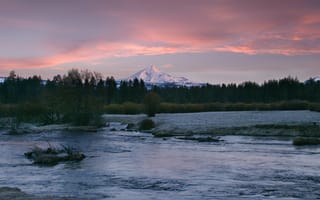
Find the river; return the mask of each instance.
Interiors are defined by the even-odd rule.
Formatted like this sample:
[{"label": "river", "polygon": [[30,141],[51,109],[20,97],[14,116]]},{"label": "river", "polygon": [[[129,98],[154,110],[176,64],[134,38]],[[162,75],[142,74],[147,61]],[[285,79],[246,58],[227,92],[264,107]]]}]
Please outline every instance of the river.
[{"label": "river", "polygon": [[[150,199],[173,199],[177,200],[198,199],[320,199],[320,146],[297,148],[291,144],[291,138],[235,136],[222,136],[223,142],[211,143],[181,140],[176,138],[154,138],[151,134],[136,132],[114,131],[101,130],[97,133],[73,133],[61,131],[56,131],[23,135],[7,135],[3,129],[0,133],[0,186],[7,186],[18,187],[29,194],[79,197],[91,199],[135,199],[139,200]],[[48,147],[48,141],[52,145],[68,145],[76,147],[86,154],[87,158],[77,163],[64,163],[51,167],[33,165],[22,154],[36,145],[44,147]]]}]

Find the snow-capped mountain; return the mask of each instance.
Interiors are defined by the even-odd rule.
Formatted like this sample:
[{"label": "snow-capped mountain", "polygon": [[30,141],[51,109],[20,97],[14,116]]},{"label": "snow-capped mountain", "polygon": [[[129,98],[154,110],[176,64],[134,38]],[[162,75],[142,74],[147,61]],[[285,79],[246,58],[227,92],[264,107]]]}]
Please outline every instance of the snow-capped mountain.
[{"label": "snow-capped mountain", "polygon": [[140,80],[141,78],[145,83],[149,84],[154,85],[162,85],[191,86],[202,85],[199,83],[195,83],[184,77],[176,77],[166,73],[160,71],[156,66],[152,65],[151,66],[141,70],[137,72],[125,79],[126,80],[133,80],[136,78]]}]

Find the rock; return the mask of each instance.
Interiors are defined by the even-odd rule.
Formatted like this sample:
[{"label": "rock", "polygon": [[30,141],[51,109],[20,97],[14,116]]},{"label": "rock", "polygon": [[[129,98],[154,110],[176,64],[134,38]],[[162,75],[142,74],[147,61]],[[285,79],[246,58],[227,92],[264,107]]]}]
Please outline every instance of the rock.
[{"label": "rock", "polygon": [[126,129],[129,130],[133,130],[135,126],[135,124],[133,123],[128,123]]},{"label": "rock", "polygon": [[106,124],[106,126],[105,130],[113,131],[117,131],[126,130],[126,129],[128,125],[124,123],[114,122],[110,122]]},{"label": "rock", "polygon": [[64,147],[61,149],[54,148],[50,147],[46,149],[42,149],[38,147],[36,147],[31,151],[24,154],[28,159],[32,160],[34,164],[47,165],[55,165],[61,162],[70,161],[80,161],[84,159],[85,155],[69,147],[62,146]]},{"label": "rock", "polygon": [[177,139],[187,140],[191,140],[201,142],[217,142],[224,141],[219,139],[220,138],[206,137],[193,137],[189,136],[191,137],[178,137]]}]

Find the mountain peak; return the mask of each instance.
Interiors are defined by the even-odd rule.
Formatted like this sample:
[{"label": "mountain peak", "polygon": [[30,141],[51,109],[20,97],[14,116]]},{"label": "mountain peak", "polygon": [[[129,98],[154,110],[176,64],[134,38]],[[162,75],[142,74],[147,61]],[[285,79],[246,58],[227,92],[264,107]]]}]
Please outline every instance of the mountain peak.
[{"label": "mountain peak", "polygon": [[145,68],[135,73],[127,78],[126,80],[131,80],[135,79],[135,78],[144,80],[145,83],[156,85],[170,84],[177,85],[183,85],[187,86],[188,85],[193,85],[198,83],[193,83],[193,82],[184,77],[176,77],[171,75],[164,72],[161,72],[155,65],[151,65],[151,66]]},{"label": "mountain peak", "polygon": [[154,65],[152,65],[144,69],[147,71],[153,72],[157,73],[161,71]]}]

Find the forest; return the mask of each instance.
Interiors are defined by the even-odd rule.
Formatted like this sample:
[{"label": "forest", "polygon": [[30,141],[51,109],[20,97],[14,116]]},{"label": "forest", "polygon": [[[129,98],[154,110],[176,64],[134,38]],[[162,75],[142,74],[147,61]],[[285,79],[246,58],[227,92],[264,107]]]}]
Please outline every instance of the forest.
[{"label": "forest", "polygon": [[270,80],[260,84],[248,81],[240,84],[206,84],[201,86],[187,87],[160,87],[154,86],[148,90],[143,80],[122,81],[118,82],[111,76],[104,79],[100,73],[84,70],[72,69],[64,75],[56,75],[50,80],[42,80],[40,76],[34,76],[26,78],[19,77],[13,70],[6,78],[3,83],[0,83],[0,117],[13,116],[17,116],[21,118],[20,120],[32,120],[41,121],[44,123],[71,122],[78,124],[86,124],[91,123],[92,119],[103,113],[125,113],[134,114],[143,112],[143,101],[146,94],[152,92],[157,94],[162,102],[157,112],[188,112],[211,111],[238,110],[279,110],[304,109],[319,110],[320,94],[320,81],[316,82],[312,78],[305,82],[301,82],[296,78],[288,77],[278,80]]}]

